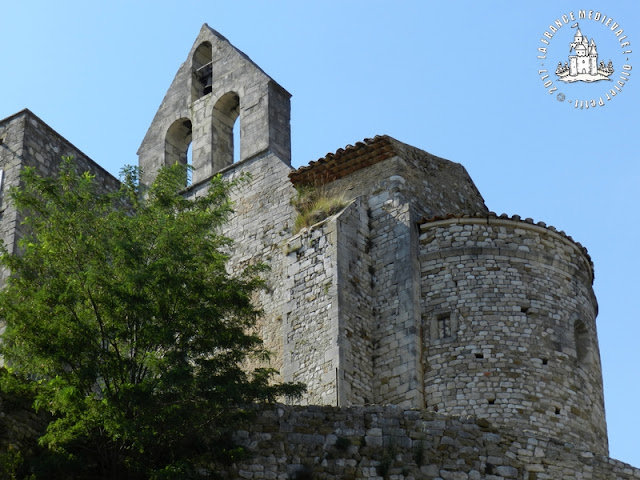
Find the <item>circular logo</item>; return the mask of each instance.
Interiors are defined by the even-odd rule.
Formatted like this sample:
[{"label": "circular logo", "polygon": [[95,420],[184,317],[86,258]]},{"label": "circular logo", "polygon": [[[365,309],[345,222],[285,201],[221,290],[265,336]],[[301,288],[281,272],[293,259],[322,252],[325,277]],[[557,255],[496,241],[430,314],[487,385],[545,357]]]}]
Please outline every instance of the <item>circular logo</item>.
[{"label": "circular logo", "polygon": [[575,10],[562,15],[551,22],[541,36],[537,52],[537,58],[539,62],[538,74],[543,86],[550,95],[555,95],[557,100],[574,108],[583,110],[604,106],[622,94],[630,81],[632,68],[631,63],[632,47],[628,34],[618,21],[602,12],[593,10]]}]

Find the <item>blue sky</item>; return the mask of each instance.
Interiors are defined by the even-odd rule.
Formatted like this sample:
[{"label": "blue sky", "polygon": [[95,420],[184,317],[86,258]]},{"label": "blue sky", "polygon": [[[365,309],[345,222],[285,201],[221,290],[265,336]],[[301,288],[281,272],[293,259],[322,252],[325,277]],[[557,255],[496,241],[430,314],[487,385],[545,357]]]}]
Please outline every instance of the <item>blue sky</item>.
[{"label": "blue sky", "polygon": [[[0,119],[27,107],[115,175],[123,165],[137,163],[136,151],[178,67],[183,62],[203,22],[224,35],[292,94],[292,150],[294,166],[301,166],[339,148],[377,134],[387,134],[439,156],[464,164],[492,211],[533,218],[563,230],[587,247],[595,264],[595,288],[600,308],[598,321],[611,456],[640,467],[637,433],[640,429],[640,359],[637,355],[640,336],[640,316],[632,301],[640,292],[639,229],[636,208],[640,207],[640,122],[640,54],[640,2],[632,0],[534,2],[492,1],[253,1],[42,1],[5,2],[0,19]],[[586,8],[612,18],[628,36],[632,53],[624,55],[613,32],[593,19],[579,20],[583,34],[596,39],[602,60],[612,59],[618,67],[612,78],[618,80],[624,63],[633,67],[621,92],[610,100],[603,96],[612,86],[599,84],[570,86],[554,81],[557,90],[549,94],[538,70],[555,70],[558,60],[567,61],[571,24],[564,24],[549,41],[548,59],[537,59],[541,39],[555,19]],[[577,110],[567,100],[601,98],[606,105]],[[564,103],[556,99],[559,92],[567,93]]]}]

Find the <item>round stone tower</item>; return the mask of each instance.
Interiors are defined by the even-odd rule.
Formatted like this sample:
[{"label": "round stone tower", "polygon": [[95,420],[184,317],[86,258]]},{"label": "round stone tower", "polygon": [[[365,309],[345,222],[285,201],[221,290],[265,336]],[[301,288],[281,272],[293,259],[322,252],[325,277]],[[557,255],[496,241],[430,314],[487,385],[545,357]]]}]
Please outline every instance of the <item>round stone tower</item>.
[{"label": "round stone tower", "polygon": [[422,296],[423,358],[425,402],[428,409],[451,415],[473,415],[489,419],[495,425],[510,425],[561,441],[582,445],[597,453],[608,454],[608,448],[600,360],[596,328],[597,303],[592,289],[593,266],[585,249],[563,233],[543,224],[504,215],[499,217],[435,218],[421,222],[420,251]]}]

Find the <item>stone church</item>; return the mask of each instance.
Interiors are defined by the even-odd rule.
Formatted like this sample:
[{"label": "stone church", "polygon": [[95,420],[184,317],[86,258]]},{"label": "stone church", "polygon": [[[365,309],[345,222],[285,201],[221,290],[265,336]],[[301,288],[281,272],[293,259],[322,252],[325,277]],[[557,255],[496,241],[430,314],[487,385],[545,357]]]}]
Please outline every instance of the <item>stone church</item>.
[{"label": "stone church", "polygon": [[[172,82],[138,150],[143,183],[151,183],[161,166],[189,162],[194,171],[184,190],[187,197],[202,195],[214,173],[230,179],[249,173],[251,179],[234,192],[235,212],[224,233],[234,240],[231,271],[258,261],[269,265],[268,288],[255,299],[264,312],[258,327],[282,380],[305,382],[308,391],[300,401],[264,412],[253,427],[235,436],[254,453],[241,463],[220,469],[227,478],[509,479],[639,479],[640,470],[609,458],[600,358],[596,328],[597,303],[593,290],[593,265],[585,248],[563,232],[532,219],[491,213],[464,167],[384,135],[358,141],[296,170],[291,167],[290,130],[290,94],[227,39],[205,24]],[[97,175],[108,188],[116,188],[119,182],[27,109],[0,121],[0,163],[3,191],[19,182],[19,170],[28,164],[53,175],[62,155],[74,155],[81,167]],[[339,200],[339,207],[298,230],[296,200],[306,190]],[[0,237],[12,246],[19,235],[19,217],[3,195]],[[234,143],[239,143],[239,155],[234,159]]]}]

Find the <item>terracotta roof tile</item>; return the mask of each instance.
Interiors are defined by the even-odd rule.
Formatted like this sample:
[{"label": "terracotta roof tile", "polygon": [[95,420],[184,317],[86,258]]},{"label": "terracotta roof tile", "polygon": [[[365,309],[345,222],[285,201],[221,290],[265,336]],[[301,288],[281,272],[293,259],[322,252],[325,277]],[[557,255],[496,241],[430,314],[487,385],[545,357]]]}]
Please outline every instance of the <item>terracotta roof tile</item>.
[{"label": "terracotta roof tile", "polygon": [[308,166],[301,167],[289,173],[290,180],[294,184],[322,185],[344,177],[356,171],[383,161],[397,154],[389,137],[385,135],[381,135],[366,139],[353,145],[348,145],[344,148],[340,148],[334,153],[328,153],[322,158],[310,162]]}]

